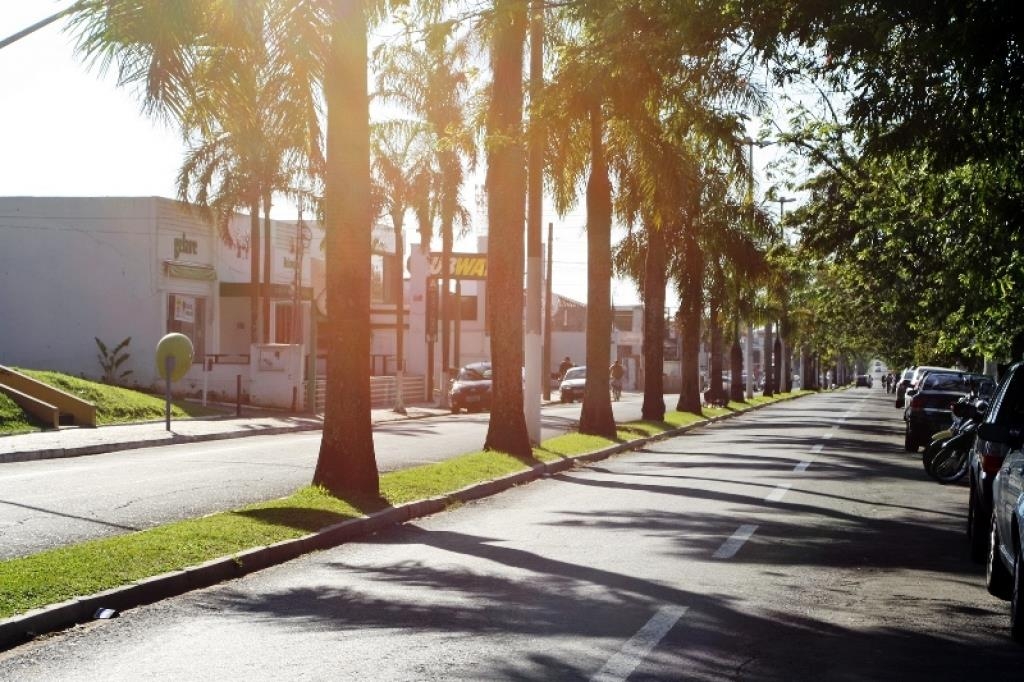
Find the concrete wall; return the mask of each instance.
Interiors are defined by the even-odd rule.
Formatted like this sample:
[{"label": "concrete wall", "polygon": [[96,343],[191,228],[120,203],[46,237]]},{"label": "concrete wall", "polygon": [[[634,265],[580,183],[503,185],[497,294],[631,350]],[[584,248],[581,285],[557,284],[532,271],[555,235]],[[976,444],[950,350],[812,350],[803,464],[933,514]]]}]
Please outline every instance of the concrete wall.
[{"label": "concrete wall", "polygon": [[94,336],[113,346],[129,335],[132,358],[124,367],[134,370],[134,380],[148,384],[156,374],[153,358],[157,340],[162,336],[166,306],[160,289],[165,283],[160,270],[159,242],[155,227],[156,202],[153,198],[115,199],[0,197],[0,327],[0,363],[31,368],[50,369],[97,378],[101,373]]}]

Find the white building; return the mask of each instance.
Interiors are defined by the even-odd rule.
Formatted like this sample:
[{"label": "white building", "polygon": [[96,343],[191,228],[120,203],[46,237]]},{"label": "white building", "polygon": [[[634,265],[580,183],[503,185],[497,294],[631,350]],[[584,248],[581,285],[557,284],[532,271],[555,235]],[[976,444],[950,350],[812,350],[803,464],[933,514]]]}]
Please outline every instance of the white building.
[{"label": "white building", "polygon": [[[160,338],[170,332],[182,332],[194,342],[195,363],[178,390],[198,391],[205,380],[210,389],[234,398],[237,376],[242,376],[242,392],[265,404],[282,404],[291,393],[290,389],[269,391],[265,381],[262,398],[248,366],[260,364],[281,376],[270,384],[302,382],[302,351],[272,344],[258,349],[251,346],[249,232],[248,216],[233,216],[224,235],[188,205],[164,198],[66,198],[0,197],[0,326],[0,364],[55,370],[97,379],[101,374],[95,337],[112,346],[131,336],[128,383],[151,388],[159,384],[153,353]],[[313,240],[300,260],[296,255],[296,224],[273,220],[271,227],[269,341],[286,345],[302,337],[300,330],[309,328],[311,288],[310,253],[319,251],[319,240]],[[301,315],[294,316],[297,290]],[[301,281],[296,289],[296,265]]]}]

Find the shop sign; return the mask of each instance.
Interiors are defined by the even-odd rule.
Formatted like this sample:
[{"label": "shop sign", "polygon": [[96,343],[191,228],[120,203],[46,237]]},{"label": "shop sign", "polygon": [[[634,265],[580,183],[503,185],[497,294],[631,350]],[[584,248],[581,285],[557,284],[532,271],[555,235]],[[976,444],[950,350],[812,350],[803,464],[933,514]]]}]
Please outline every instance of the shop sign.
[{"label": "shop sign", "polygon": [[174,298],[174,318],[176,321],[193,324],[195,323],[195,298],[191,297],[176,295]]},{"label": "shop sign", "polygon": [[174,239],[174,258],[175,260],[179,259],[181,255],[198,255],[198,241],[188,238],[184,232],[182,236]]},{"label": "shop sign", "polygon": [[[478,279],[482,280],[487,278],[487,254],[454,253],[449,256],[449,276],[456,279]],[[442,253],[432,252],[429,255],[429,277],[442,277]]]}]

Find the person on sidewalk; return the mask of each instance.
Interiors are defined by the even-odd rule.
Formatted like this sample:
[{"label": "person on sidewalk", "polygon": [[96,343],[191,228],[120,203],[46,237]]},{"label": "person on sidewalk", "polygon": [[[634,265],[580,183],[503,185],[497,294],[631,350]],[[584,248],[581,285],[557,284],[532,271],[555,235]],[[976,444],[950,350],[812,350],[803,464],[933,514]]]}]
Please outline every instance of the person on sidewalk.
[{"label": "person on sidewalk", "polygon": [[574,364],[569,356],[566,356],[559,366],[558,370],[559,376],[559,380],[564,379],[565,373],[574,366]]}]

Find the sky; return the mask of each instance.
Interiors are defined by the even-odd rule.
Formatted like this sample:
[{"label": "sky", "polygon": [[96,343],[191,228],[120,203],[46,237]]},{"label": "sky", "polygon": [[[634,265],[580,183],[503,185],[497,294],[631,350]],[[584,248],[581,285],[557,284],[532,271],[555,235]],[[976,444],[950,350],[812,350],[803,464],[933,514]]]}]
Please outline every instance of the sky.
[{"label": "sky", "polygon": [[[113,72],[102,76],[98,68],[91,68],[75,54],[72,37],[63,30],[67,20],[60,20],[0,50],[0,196],[176,196],[176,175],[186,149],[174,127],[143,116],[137,94],[117,85]],[[555,223],[553,273],[554,292],[576,300],[586,301],[586,242],[584,210],[578,209],[564,218],[546,212],[543,224]],[[13,34],[69,6],[72,0],[0,0],[0,40]],[[641,298],[631,281],[613,280],[612,297],[614,305],[636,304]],[[475,235],[470,235],[456,246],[462,250],[475,250]],[[294,216],[284,204],[275,213],[275,217],[290,218]]]}]

